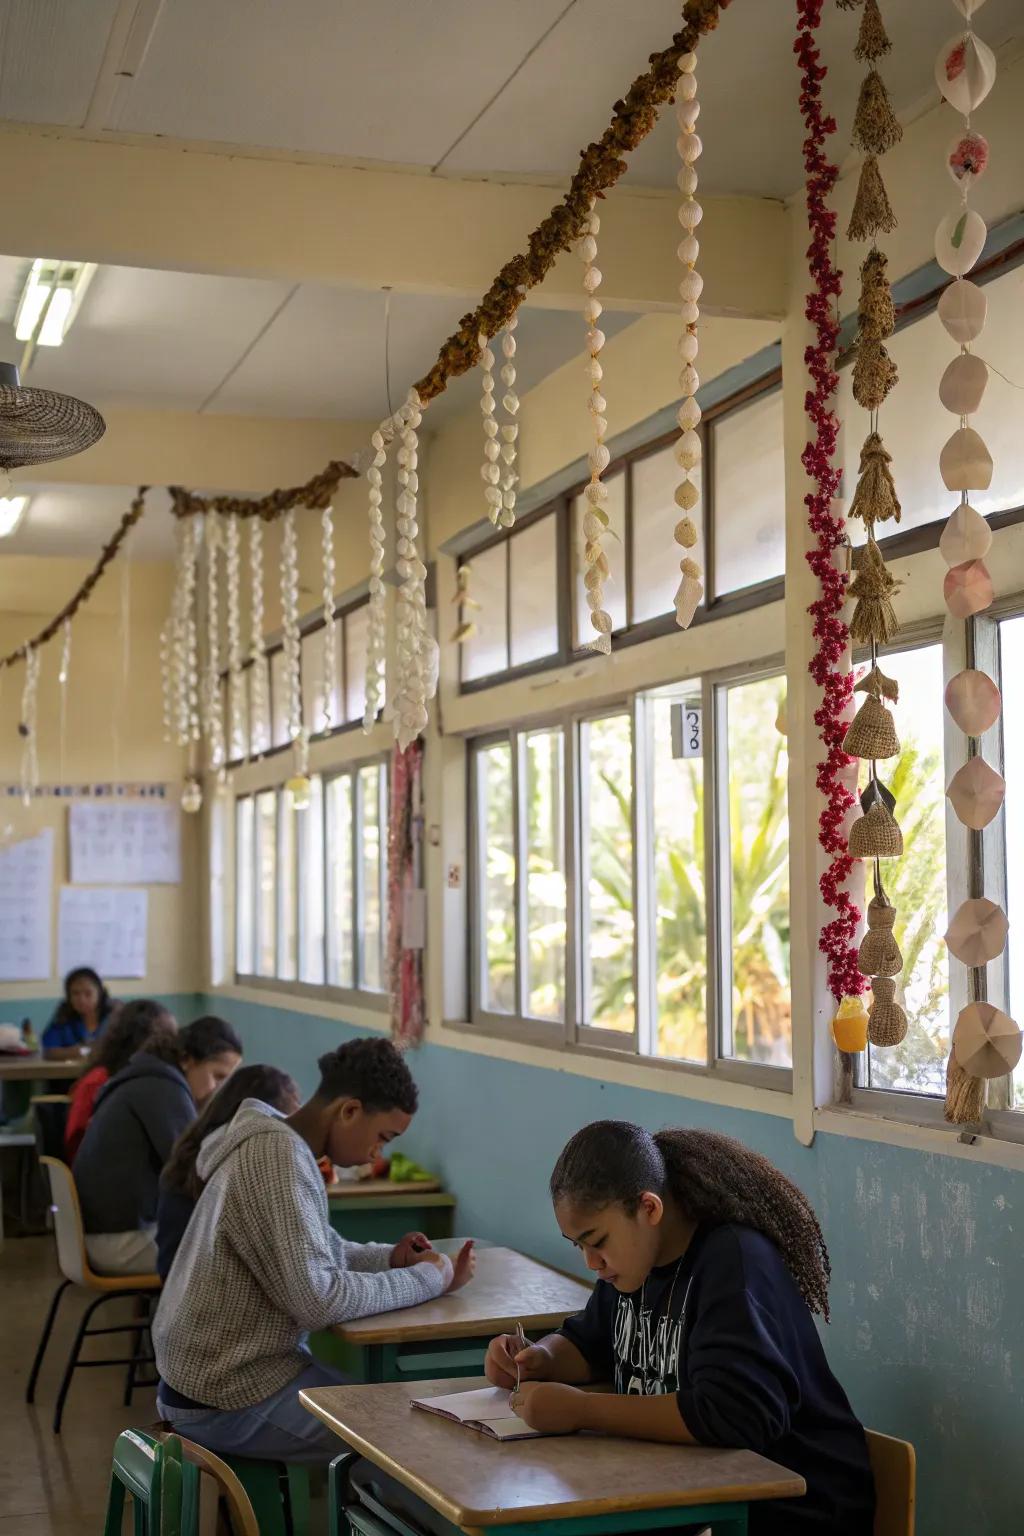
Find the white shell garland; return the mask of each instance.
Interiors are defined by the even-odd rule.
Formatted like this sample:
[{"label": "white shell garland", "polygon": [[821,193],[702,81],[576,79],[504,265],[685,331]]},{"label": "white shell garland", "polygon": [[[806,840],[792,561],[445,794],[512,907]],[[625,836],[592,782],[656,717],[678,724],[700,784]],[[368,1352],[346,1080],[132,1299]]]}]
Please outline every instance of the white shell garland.
[{"label": "white shell garland", "polygon": [[21,708],[20,729],[23,736],[23,744],[21,766],[21,786],[23,803],[28,806],[38,789],[39,779],[37,729],[37,708],[41,655],[38,647],[28,647],[25,656],[25,672]]},{"label": "white shell garland", "polygon": [[270,745],[269,696],[267,664],[264,646],[264,615],[262,526],[259,518],[249,519],[250,621],[250,688],[249,753],[251,757],[257,756]]},{"label": "white shell garland", "polygon": [[[62,627],[62,644],[58,675],[59,690],[60,734],[60,781],[62,785],[65,781],[66,719],[69,676],[70,672],[72,631],[70,618],[65,618]],[[166,686],[166,671],[167,657],[165,628],[160,635],[161,662],[164,673],[163,699],[164,703],[164,739],[170,741],[168,705],[169,692]]]},{"label": "white shell garland", "polygon": [[177,571],[172,602],[168,641],[169,649],[168,681],[171,694],[171,715],[174,740],[180,747],[199,740],[200,730],[199,705],[198,644],[195,608],[196,570],[203,529],[198,516],[181,520],[178,527]]},{"label": "white shell garland", "polygon": [[507,323],[502,333],[501,347],[504,360],[500,375],[504,388],[502,405],[508,419],[500,425],[502,473],[500,482],[502,495],[501,507],[499,516],[501,525],[506,528],[514,527],[517,490],[519,476],[516,468],[518,428],[517,417],[520,405],[516,384],[517,372],[515,362],[517,343],[514,333],[518,325],[518,312]]},{"label": "white shell garland", "polygon": [[397,570],[400,582],[396,612],[396,663],[393,709],[395,735],[398,748],[403,751],[424,731],[428,720],[427,702],[436,692],[437,672],[435,662],[436,642],[429,633],[426,610],[426,568],[418,549],[417,495],[418,491],[418,431],[422,418],[418,394],[412,389],[401,411],[400,446],[397,457],[397,477],[399,488],[397,503]]},{"label": "white shell garland", "polygon": [[387,607],[383,574],[386,537],[382,509],[382,471],[386,463],[387,447],[394,435],[394,421],[389,417],[370,437],[375,456],[367,470],[369,513],[370,564],[368,621],[368,642],[366,666],[366,695],[363,722],[364,732],[370,730],[382,707],[385,680]]},{"label": "white shell garland", "polygon": [[219,514],[211,511],[204,517],[204,531],[206,547],[206,629],[205,662],[202,693],[202,712],[203,728],[206,741],[209,767],[219,771],[224,765],[224,729],[220,675],[220,636],[218,562],[221,534]]},{"label": "white shell garland", "polygon": [[604,505],[609,493],[601,478],[610,461],[610,453],[605,443],[607,429],[606,402],[600,388],[604,376],[599,356],[606,339],[598,324],[603,308],[596,295],[603,277],[595,262],[600,221],[593,200],[578,251],[584,265],[583,287],[587,296],[584,311],[587,322],[587,367],[591,391],[588,402],[594,439],[588,458],[590,479],[584,493],[588,506],[583,518],[584,548],[584,582],[591,626],[597,635],[585,648],[606,655],[610,654],[613,619],[604,606],[604,584],[609,575],[609,562],[601,544],[609,521]]},{"label": "white shell garland", "polygon": [[284,514],[281,556],[282,565],[281,574],[282,627],[287,727],[289,738],[298,743],[303,733],[300,661],[300,637],[298,607],[299,600],[298,585],[299,581],[297,535],[294,509],[290,509]]},{"label": "white shell garland", "polygon": [[676,142],[681,166],[676,180],[683,197],[679,210],[679,221],[684,233],[677,252],[683,269],[679,287],[683,328],[678,349],[682,365],[679,380],[683,397],[676,416],[681,432],[674,454],[684,476],[675,490],[675,502],[680,515],[674,527],[674,540],[684,553],[680,563],[681,579],[675,595],[676,623],[684,629],[690,626],[703,594],[700,565],[689,553],[698,541],[698,526],[693,514],[699,502],[699,490],[691,475],[701,461],[702,447],[697,428],[702,414],[696,398],[700,380],[694,364],[699,350],[697,327],[703,280],[695,268],[700,248],[694,232],[702,219],[702,207],[695,201],[698,179],[695,164],[703,149],[694,127],[700,112],[695,74],[696,54],[690,52],[680,56],[675,100],[679,135]]},{"label": "white shell garland", "polygon": [[229,746],[228,758],[233,761],[240,759],[245,753],[243,695],[242,654],[240,624],[240,534],[238,518],[230,517],[226,520],[225,530],[227,625],[228,702],[229,718],[228,734]]},{"label": "white shell garland", "polygon": [[336,568],[334,547],[333,508],[329,504],[321,513],[321,527],[324,625],[322,633],[323,656],[322,661],[322,729],[329,732],[335,723],[332,714],[333,705],[338,686],[337,651],[337,621],[335,615],[335,590]]},{"label": "white shell garland", "polygon": [[482,373],[481,407],[484,436],[484,458],[481,468],[481,477],[484,483],[484,498],[489,520],[495,526],[499,525],[503,496],[501,487],[500,446],[498,440],[499,426],[496,417],[494,366],[495,356],[485,332],[478,333],[479,356]]}]

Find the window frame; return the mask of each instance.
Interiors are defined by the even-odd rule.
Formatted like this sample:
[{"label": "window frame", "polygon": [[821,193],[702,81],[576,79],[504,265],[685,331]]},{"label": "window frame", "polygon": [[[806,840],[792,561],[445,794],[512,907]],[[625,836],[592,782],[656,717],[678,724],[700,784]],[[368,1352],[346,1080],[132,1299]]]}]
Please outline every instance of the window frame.
[{"label": "window frame", "polygon": [[[655,698],[700,691],[706,721],[726,687],[785,675],[784,657],[776,653],[757,662],[735,664],[692,678],[618,695],[591,706],[575,706],[474,735],[466,742],[467,868],[467,1028],[473,1033],[610,1061],[626,1062],[792,1095],[794,1070],[722,1055],[721,1012],[722,969],[730,952],[716,921],[707,928],[706,1061],[691,1061],[656,1054],[657,1024],[651,985],[656,961],[656,938],[649,911],[653,882],[652,774],[650,710]],[[633,733],[632,761],[634,1028],[630,1035],[582,1023],[582,833],[586,800],[581,778],[580,728],[592,721],[628,713]],[[518,792],[526,736],[542,730],[562,730],[564,776],[564,858],[566,889],[565,999],[563,1020],[542,1020],[522,1012],[522,952],[525,905],[518,829],[525,818],[525,804]],[[498,742],[511,744],[513,780],[513,842],[517,858],[515,890],[516,1013],[502,1013],[480,1006],[482,968],[486,958],[479,873],[483,848],[477,757]],[[727,747],[716,730],[703,732],[702,759],[705,786],[718,774],[712,793],[704,795],[706,887],[716,915],[722,912],[723,869],[729,870],[730,850],[723,855],[715,829],[723,775],[727,798]]]}]

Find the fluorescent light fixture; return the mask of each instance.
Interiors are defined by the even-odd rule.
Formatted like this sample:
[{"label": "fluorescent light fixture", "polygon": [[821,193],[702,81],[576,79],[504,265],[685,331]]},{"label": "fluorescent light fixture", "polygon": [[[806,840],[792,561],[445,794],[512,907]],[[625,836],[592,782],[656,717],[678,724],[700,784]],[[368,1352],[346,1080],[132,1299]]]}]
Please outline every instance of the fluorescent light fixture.
[{"label": "fluorescent light fixture", "polygon": [[24,515],[29,499],[26,495],[6,497],[0,497],[0,538],[9,536],[16,530]]},{"label": "fluorescent light fixture", "polygon": [[55,347],[61,345],[75,316],[96,268],[94,264],[39,258],[34,261],[20,299],[15,321],[15,339],[28,344]]}]

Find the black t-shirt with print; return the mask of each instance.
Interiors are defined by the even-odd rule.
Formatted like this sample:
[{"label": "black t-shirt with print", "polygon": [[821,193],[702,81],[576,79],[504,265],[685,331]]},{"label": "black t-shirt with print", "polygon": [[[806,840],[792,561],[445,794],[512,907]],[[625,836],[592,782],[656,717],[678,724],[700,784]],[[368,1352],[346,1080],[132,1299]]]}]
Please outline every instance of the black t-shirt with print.
[{"label": "black t-shirt with print", "polygon": [[612,1381],[619,1393],[645,1395],[675,1393],[686,1425],[699,1444],[751,1449],[801,1475],[808,1485],[805,1498],[755,1503],[750,1506],[750,1536],[800,1536],[827,1531],[833,1536],[872,1536],[874,1492],[864,1433],[829,1366],[811,1314],[777,1248],[765,1235],[741,1225],[699,1226],[682,1260],[652,1270],[642,1291],[626,1295],[600,1280],[585,1311],[567,1321],[562,1331],[586,1359],[594,1381]]}]

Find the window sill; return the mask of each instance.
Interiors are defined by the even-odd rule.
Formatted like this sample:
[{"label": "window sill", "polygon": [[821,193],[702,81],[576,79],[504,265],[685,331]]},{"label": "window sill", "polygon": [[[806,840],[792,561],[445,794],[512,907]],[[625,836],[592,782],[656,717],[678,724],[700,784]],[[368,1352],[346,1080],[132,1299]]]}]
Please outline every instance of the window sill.
[{"label": "window sill", "polygon": [[382,994],[294,982],[239,976],[235,981],[210,987],[208,994],[260,1006],[286,1008],[295,1012],[333,1020],[376,1032],[388,1030],[390,1021],[388,999]]},{"label": "window sill", "polygon": [[[1010,1135],[1011,1130],[1024,1139],[1024,1115],[1014,1114],[1012,1119],[1021,1121],[1020,1127],[1004,1125],[1007,1116],[1000,1115],[992,1126],[974,1133],[972,1129],[953,1126],[922,1113],[921,1101],[910,1095],[903,1113],[886,1106],[886,1112],[833,1104],[816,1110],[814,1116],[814,1132],[864,1140],[1016,1170],[1024,1170],[1024,1141]],[[964,1134],[974,1139],[961,1139]]]}]

